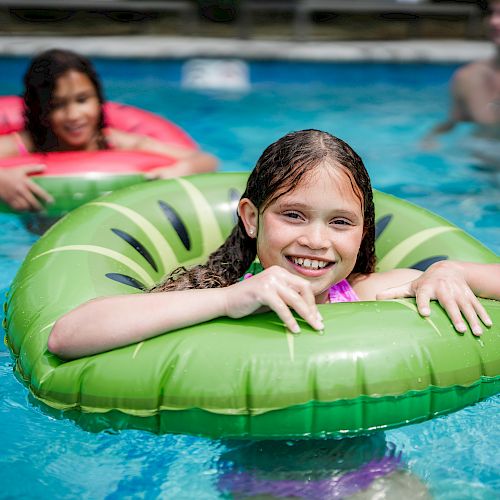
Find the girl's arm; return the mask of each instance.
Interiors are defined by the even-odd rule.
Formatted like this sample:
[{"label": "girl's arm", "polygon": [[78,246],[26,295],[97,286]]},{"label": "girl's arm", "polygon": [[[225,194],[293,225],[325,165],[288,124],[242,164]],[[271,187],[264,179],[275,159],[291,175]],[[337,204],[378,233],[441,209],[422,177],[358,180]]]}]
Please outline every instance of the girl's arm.
[{"label": "girl's arm", "polygon": [[[432,265],[423,273],[411,280],[397,286],[393,279],[393,284],[385,283],[385,290],[379,289],[376,298],[381,300],[408,297],[416,297],[417,305],[420,314],[424,316],[430,316],[429,300],[438,300],[452,321],[456,330],[463,333],[467,329],[464,318],[468,323],[472,331],[476,336],[482,334],[482,328],[479,319],[487,326],[491,326],[492,322],[477,296],[493,299],[500,300],[500,264],[482,264],[453,261],[441,261]],[[395,270],[393,278],[397,278],[397,272],[406,270]]]},{"label": "girl's arm", "polygon": [[217,166],[217,159],[213,156],[203,151],[190,149],[172,145],[165,143],[150,137],[121,131],[114,129],[109,129],[107,133],[107,138],[111,146],[117,149],[128,150],[136,150],[154,153],[167,156],[177,160],[172,166],[159,168],[149,173],[150,178],[167,178],[198,173],[202,173],[214,171]]},{"label": "girl's arm", "polygon": [[48,339],[48,347],[51,352],[64,359],[71,359],[101,352],[147,339],[169,331],[196,324],[221,316],[237,318],[249,315],[264,306],[275,311],[290,330],[296,332],[300,330],[289,308],[293,308],[316,329],[323,329],[323,324],[320,318],[309,283],[299,277],[294,276],[281,268],[272,267],[258,275],[225,288],[136,294],[121,296],[105,297],[92,300],[76,308],[60,318],[55,324]]},{"label": "girl's arm", "polygon": [[[4,201],[13,209],[19,211],[38,211],[43,208],[39,200],[44,201],[49,203],[53,201],[52,197],[44,190],[29,178],[29,174],[40,173],[45,169],[44,165],[36,164],[27,164],[19,166],[6,168],[0,167],[0,199]],[[15,134],[8,134],[0,136],[0,158],[19,157],[20,153],[18,141],[21,141],[31,149],[31,143],[29,138],[25,132],[17,132],[17,139]]]}]

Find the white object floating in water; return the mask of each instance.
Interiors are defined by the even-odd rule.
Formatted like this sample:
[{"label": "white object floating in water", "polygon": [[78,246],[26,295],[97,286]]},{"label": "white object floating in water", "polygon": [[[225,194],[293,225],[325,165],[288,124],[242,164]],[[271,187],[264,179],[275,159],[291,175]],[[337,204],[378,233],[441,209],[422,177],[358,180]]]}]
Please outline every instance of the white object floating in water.
[{"label": "white object floating in water", "polygon": [[192,59],[183,64],[182,70],[182,86],[188,88],[237,90],[235,91],[248,90],[250,87],[250,80],[248,64],[242,60],[226,59]]}]

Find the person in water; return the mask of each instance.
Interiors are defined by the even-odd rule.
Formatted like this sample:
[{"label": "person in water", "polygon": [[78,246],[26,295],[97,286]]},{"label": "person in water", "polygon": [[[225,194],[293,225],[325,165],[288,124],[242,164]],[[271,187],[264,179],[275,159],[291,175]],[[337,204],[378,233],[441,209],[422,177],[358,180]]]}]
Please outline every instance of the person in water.
[{"label": "person in water", "polygon": [[416,297],[418,310],[423,317],[430,315],[429,302],[435,299],[444,307],[458,332],[466,332],[466,321],[474,334],[479,335],[484,331],[480,322],[489,327],[492,321],[475,295],[500,299],[500,264],[487,265],[449,261],[434,263],[425,273],[412,269],[396,269],[385,272],[375,272],[375,220],[373,195],[369,176],[361,159],[348,144],[328,133],[316,130],[304,130],[288,134],[266,148],[250,175],[238,207],[238,222],[225,242],[209,256],[207,263],[173,273],[150,293],[103,297],[92,300],[65,314],[54,325],[48,340],[48,350],[62,358],[71,359],[138,342],[163,333],[223,316],[239,318],[264,310],[274,310],[291,332],[299,332],[300,328],[291,310],[295,311],[316,330],[323,330],[323,323],[317,305],[331,302]]},{"label": "person in water", "polygon": [[488,4],[489,10],[486,21],[489,36],[494,46],[494,52],[491,58],[472,62],[459,68],[452,77],[451,90],[451,105],[448,117],[445,121],[436,125],[424,139],[424,146],[431,148],[436,146],[435,139],[438,135],[451,131],[459,122],[471,122],[477,125],[479,130],[475,133],[480,137],[488,137],[500,142],[500,0],[490,0]]},{"label": "person in water", "polygon": [[[103,112],[104,95],[97,73],[88,59],[74,52],[58,49],[51,49],[40,54],[33,59],[24,77],[25,128],[21,131],[0,136],[0,157],[15,157],[37,152],[74,151],[91,151],[108,149],[145,151],[162,155],[177,160],[171,166],[155,171],[154,176],[162,178],[212,171],[217,167],[216,158],[200,150],[193,150],[165,143],[147,136],[125,132],[105,126]],[[0,169],[0,197],[14,209],[20,211],[42,209],[40,201],[51,202],[49,194],[30,180],[29,174],[43,172],[43,165],[27,165],[15,168]]]}]

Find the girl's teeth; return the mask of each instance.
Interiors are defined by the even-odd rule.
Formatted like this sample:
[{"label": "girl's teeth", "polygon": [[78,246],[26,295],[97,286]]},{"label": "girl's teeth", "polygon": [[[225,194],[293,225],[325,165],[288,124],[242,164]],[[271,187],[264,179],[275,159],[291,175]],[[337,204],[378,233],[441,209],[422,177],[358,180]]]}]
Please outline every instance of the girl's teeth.
[{"label": "girl's teeth", "polygon": [[297,258],[292,258],[293,262],[297,265],[301,266],[302,267],[313,269],[315,270],[323,268],[327,265],[327,262],[318,260],[309,259]]}]

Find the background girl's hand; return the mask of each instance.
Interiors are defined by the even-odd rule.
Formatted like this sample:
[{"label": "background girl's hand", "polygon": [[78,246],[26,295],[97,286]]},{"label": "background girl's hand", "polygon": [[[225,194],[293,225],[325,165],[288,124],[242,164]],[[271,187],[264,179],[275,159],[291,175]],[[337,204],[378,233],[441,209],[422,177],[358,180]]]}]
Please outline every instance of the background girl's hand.
[{"label": "background girl's hand", "polygon": [[491,326],[492,322],[484,308],[469,286],[459,265],[450,261],[442,261],[432,265],[416,279],[403,285],[387,289],[377,295],[377,299],[383,300],[415,296],[419,313],[423,316],[430,316],[429,300],[438,300],[449,316],[456,330],[463,333],[467,328],[464,320],[464,316],[474,335],[482,335],[482,328],[478,318],[487,326]]},{"label": "background girl's hand", "polygon": [[174,163],[174,164],[158,167],[155,168],[145,173],[144,175],[147,180],[151,180],[168,179],[188,175],[192,173],[188,164],[182,160]]},{"label": "background girl's hand", "polygon": [[50,203],[54,200],[48,193],[29,178],[28,175],[41,172],[45,169],[45,165],[24,165],[26,166],[4,169],[0,169],[0,198],[4,200],[9,206],[18,211],[40,211],[43,207],[39,200]]},{"label": "background girl's hand", "polygon": [[321,331],[324,327],[323,322],[316,305],[314,296],[309,281],[292,274],[279,266],[272,266],[261,273],[225,288],[226,294],[226,315],[233,318],[239,318],[251,314],[262,307],[267,307],[275,311],[290,331],[297,333],[301,330],[290,309],[294,310],[314,328]]}]

